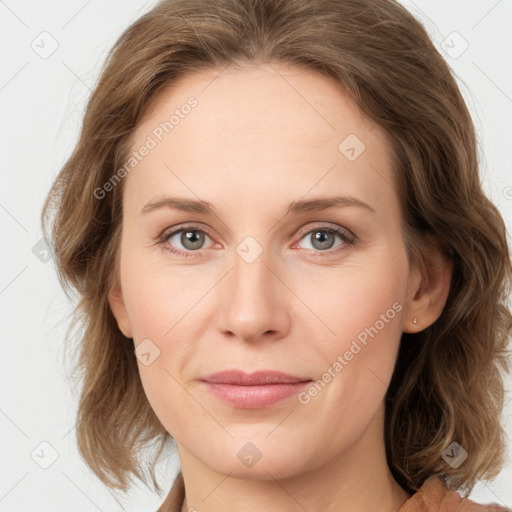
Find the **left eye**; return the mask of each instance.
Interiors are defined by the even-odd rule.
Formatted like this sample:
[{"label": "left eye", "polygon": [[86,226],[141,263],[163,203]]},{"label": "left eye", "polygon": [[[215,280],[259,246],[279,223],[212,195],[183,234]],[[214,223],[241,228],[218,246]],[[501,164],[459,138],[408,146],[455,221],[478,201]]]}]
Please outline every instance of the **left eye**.
[{"label": "left eye", "polygon": [[[335,228],[330,227],[328,228],[317,228],[309,231],[300,239],[309,241],[312,247],[306,247],[306,249],[310,249],[322,252],[324,252],[339,246],[353,243],[353,239],[349,234]],[[342,242],[336,246],[334,246],[336,238],[340,238]]]}]

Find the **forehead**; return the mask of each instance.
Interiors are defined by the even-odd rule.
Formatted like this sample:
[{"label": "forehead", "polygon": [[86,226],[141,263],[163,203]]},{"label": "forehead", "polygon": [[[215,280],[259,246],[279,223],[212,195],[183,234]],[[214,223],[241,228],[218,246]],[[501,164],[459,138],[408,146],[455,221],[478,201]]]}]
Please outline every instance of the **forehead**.
[{"label": "forehead", "polygon": [[[197,135],[209,135],[201,143],[206,145],[217,132],[219,140],[226,133],[240,141],[246,141],[246,134],[251,135],[254,142],[266,142],[276,144],[275,135],[279,135],[278,141],[300,146],[306,143],[309,147],[321,141],[335,141],[347,130],[371,131],[375,127],[375,123],[363,115],[338,82],[333,79],[313,71],[285,64],[255,64],[240,68],[229,67],[219,70],[209,69],[183,76],[158,94],[145,113],[132,139],[139,140],[162,122],[169,121],[175,112],[172,122],[173,138],[179,137],[178,125],[189,125]],[[186,106],[192,97],[198,105],[190,109]],[[182,123],[188,116],[193,120],[186,123]],[[384,133],[376,133],[377,137]]]},{"label": "forehead", "polygon": [[[315,193],[329,192],[335,186],[345,188],[353,194],[363,194],[368,202],[375,204],[382,201],[382,195],[393,193],[391,159],[386,133],[370,119],[364,116],[335,80],[311,71],[282,64],[272,64],[204,71],[184,76],[160,93],[150,106],[133,134],[131,148],[135,152],[150,141],[151,148],[130,174],[127,187],[138,196],[139,202],[158,192],[159,187],[166,186],[204,197],[210,192],[217,195],[256,189],[263,191],[270,186],[300,197],[310,190]],[[386,191],[374,186],[380,182],[392,190]]]}]

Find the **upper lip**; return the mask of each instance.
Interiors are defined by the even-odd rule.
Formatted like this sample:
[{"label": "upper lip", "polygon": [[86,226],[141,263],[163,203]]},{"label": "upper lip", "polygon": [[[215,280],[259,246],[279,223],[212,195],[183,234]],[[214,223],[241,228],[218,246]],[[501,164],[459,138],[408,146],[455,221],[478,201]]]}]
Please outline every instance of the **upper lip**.
[{"label": "upper lip", "polygon": [[310,381],[311,379],[295,376],[278,371],[269,371],[265,370],[252,373],[247,373],[240,370],[228,370],[225,371],[214,373],[201,378],[200,380],[211,383],[217,383],[241,385],[258,385],[273,384],[294,383]]}]

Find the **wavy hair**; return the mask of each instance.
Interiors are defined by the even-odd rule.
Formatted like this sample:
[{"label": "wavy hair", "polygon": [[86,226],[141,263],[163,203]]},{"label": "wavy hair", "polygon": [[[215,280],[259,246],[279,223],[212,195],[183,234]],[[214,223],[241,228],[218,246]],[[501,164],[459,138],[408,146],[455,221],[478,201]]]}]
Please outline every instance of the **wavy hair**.
[{"label": "wavy hair", "polygon": [[[423,26],[395,0],[164,0],[129,26],[111,50],[87,105],[77,145],[54,181],[41,213],[44,235],[53,243],[58,275],[63,288],[77,292],[74,325],[81,325],[75,369],[80,379],[77,438],[80,454],[95,474],[109,487],[127,490],[134,475],[148,485],[147,470],[156,489],[161,491],[154,474],[154,464],[172,439],[154,413],[144,393],[132,345],[120,331],[109,306],[108,293],[118,277],[117,258],[121,233],[123,179],[100,199],[97,192],[129,158],[131,136],[152,101],[178,78],[196,71],[259,63],[287,63],[333,78],[363,112],[387,131],[404,222],[404,238],[411,265],[421,265],[429,240],[435,242],[454,265],[451,288],[445,308],[436,323],[416,334],[403,333],[395,369],[386,397],[385,438],[388,464],[397,482],[412,494],[432,475],[443,475],[451,486],[470,491],[478,480],[495,478],[504,464],[505,439],[501,419],[504,402],[504,374],[510,370],[509,339],[512,317],[507,305],[512,273],[505,224],[496,207],[484,196],[479,176],[478,148],[473,122],[449,66],[435,48]],[[457,469],[445,463],[441,454],[454,441],[470,455]],[[157,454],[144,467],[141,456],[156,442]]]}]

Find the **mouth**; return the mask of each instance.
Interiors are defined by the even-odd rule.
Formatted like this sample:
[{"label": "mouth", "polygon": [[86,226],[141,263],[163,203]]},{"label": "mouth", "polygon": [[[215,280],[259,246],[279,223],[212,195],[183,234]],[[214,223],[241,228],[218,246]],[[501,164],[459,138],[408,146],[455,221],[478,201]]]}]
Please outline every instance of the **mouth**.
[{"label": "mouth", "polygon": [[210,393],[222,401],[240,409],[260,409],[269,407],[274,404],[282,401],[298,393],[312,381],[311,379],[292,375],[277,371],[260,371],[249,374],[240,370],[229,370],[212,374],[199,379]]}]

